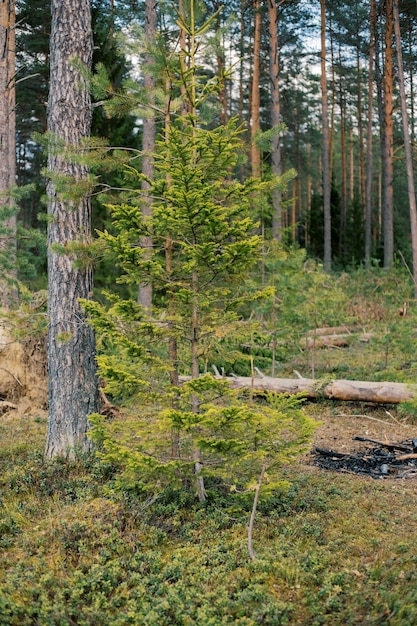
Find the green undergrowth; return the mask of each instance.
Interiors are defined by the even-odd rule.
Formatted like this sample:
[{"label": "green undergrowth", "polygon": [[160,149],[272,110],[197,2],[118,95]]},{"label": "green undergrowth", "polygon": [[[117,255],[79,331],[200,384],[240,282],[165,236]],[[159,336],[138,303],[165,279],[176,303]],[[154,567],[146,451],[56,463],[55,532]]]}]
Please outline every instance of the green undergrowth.
[{"label": "green undergrowth", "polygon": [[23,418],[3,421],[0,430],[0,625],[147,625],[240,624],[300,625],[339,624],[404,626],[417,623],[416,565],[417,511],[414,502],[417,489],[411,482],[381,481],[319,471],[301,463],[281,471],[289,486],[263,496],[259,504],[254,532],[255,562],[249,559],[246,534],[252,502],[233,493],[199,505],[193,493],[164,491],[154,502],[143,500],[132,492],[123,496],[112,493],[113,469],[91,458],[70,464],[59,461],[46,465],[41,458],[45,426],[44,419]]}]

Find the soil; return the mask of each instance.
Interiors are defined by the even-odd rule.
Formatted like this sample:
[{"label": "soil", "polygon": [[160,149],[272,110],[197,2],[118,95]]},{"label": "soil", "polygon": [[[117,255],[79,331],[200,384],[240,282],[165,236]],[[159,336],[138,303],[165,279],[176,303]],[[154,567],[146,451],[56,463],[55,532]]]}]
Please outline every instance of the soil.
[{"label": "soil", "polygon": [[19,341],[11,334],[7,322],[0,318],[0,415],[11,415],[38,414],[46,411],[47,405],[47,382],[45,346],[43,341],[30,338],[24,341]]},{"label": "soil", "polygon": [[[417,437],[417,425],[409,423],[406,417],[399,415],[396,406],[367,405],[363,403],[335,403],[329,407],[329,403],[325,404],[308,406],[308,412],[321,422],[315,433],[312,452],[306,455],[304,460],[309,465],[314,465],[321,460],[319,455],[314,454],[314,448],[319,448],[359,457],[365,455],[379,454],[378,447],[369,442],[355,441],[356,436],[387,443],[399,443],[408,442],[411,447],[411,440]],[[337,471],[351,471],[355,473],[354,466],[350,470],[346,470],[341,467],[343,464],[335,458],[332,468],[331,459],[323,459],[321,466]],[[390,470],[389,474],[383,478],[397,478],[396,474]],[[370,473],[374,478],[376,473],[370,464]],[[358,463],[357,470],[362,471],[362,464]],[[377,465],[383,464],[385,459],[381,458]],[[410,473],[411,477],[417,482],[417,478]],[[382,454],[387,451],[383,447]],[[410,464],[416,462],[410,460]]]}]

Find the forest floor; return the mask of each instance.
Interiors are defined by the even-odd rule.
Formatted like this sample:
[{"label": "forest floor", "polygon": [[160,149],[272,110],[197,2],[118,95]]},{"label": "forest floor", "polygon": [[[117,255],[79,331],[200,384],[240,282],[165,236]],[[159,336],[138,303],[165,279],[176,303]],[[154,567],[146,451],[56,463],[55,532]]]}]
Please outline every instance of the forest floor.
[{"label": "forest floor", "polygon": [[[260,500],[254,530],[255,561],[250,560],[247,549],[247,527],[252,502],[235,502],[229,496],[201,507],[192,494],[181,498],[170,496],[146,506],[132,496],[120,497],[112,491],[112,469],[93,458],[71,464],[59,460],[48,464],[43,459],[47,420],[46,403],[46,382],[42,353],[31,340],[18,348],[3,332],[3,353],[7,358],[0,366],[0,423],[0,626],[161,626],[221,625],[225,624],[286,626],[414,626],[417,622],[417,505],[417,478],[399,479],[393,475],[382,479],[319,468],[310,450],[281,472],[289,486]],[[358,455],[371,445],[353,439],[359,437],[397,443],[417,437],[417,423],[396,406],[319,400],[305,403],[305,411],[319,421],[312,446]],[[320,367],[325,372],[336,353],[326,352]],[[301,369],[298,362],[287,367]]]}]

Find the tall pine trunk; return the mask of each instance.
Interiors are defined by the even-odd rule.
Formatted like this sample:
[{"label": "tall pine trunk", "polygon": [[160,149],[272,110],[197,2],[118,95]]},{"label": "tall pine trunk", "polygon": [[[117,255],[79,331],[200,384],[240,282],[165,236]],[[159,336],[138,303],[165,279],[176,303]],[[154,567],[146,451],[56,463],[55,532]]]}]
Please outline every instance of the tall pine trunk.
[{"label": "tall pine trunk", "polygon": [[[15,3],[11,0],[2,0],[0,12],[0,139],[0,206],[9,207],[13,210],[13,205],[10,195],[10,188],[15,184],[16,170],[15,143]],[[4,221],[4,228],[0,232],[0,253],[5,258],[7,266],[0,271],[5,274],[0,275],[0,305],[8,309],[17,299],[17,294],[15,289],[6,277],[10,279],[16,278],[16,215],[12,214]]]},{"label": "tall pine trunk", "polygon": [[393,0],[393,17],[397,57],[397,65],[400,93],[404,140],[407,179],[410,217],[413,269],[414,291],[414,298],[417,298],[417,223],[416,202],[412,153],[409,127],[407,103],[406,99],[404,74],[402,56],[402,48],[398,4],[398,0]]},{"label": "tall pine trunk", "polygon": [[382,151],[383,189],[382,197],[383,205],[382,209],[383,215],[384,257],[384,267],[388,268],[393,264],[394,248],[393,202],[394,153],[393,130],[393,79],[394,75],[393,60],[393,4],[392,0],[386,0],[385,5],[385,55],[383,101],[383,128]]},{"label": "tall pine trunk", "polygon": [[254,32],[253,55],[252,85],[251,94],[251,158],[252,176],[259,177],[261,172],[261,167],[260,150],[254,139],[257,133],[260,129],[260,62],[261,40],[261,30],[262,22],[261,5],[260,0],[254,0]]},{"label": "tall pine trunk", "polygon": [[343,82],[344,82],[342,62],[341,51],[341,45],[339,42],[339,97],[340,119],[340,123],[341,177],[341,191],[340,214],[340,219],[338,248],[339,258],[344,258],[346,238],[347,204],[347,154],[346,121],[346,99]]},{"label": "tall pine trunk", "polygon": [[331,269],[331,205],[330,156],[329,126],[328,121],[327,84],[326,59],[326,9],[325,0],[320,0],[321,12],[321,89],[322,111],[322,138],[323,145],[322,149],[323,169],[323,199],[324,221],[324,268],[328,273]]},{"label": "tall pine trunk", "polygon": [[372,243],[372,176],[373,172],[372,161],[373,119],[373,95],[374,89],[373,70],[374,62],[376,14],[375,0],[371,0],[370,9],[370,35],[369,58],[368,95],[367,137],[366,146],[366,165],[365,188],[365,266],[368,270],[370,266]]},{"label": "tall pine trunk", "polygon": [[[144,86],[148,99],[150,109],[143,122],[143,132],[142,149],[143,153],[142,162],[142,172],[146,178],[153,181],[154,175],[155,124],[155,118],[151,109],[153,102],[153,93],[155,84],[155,80],[148,68],[152,65],[152,55],[148,52],[144,58],[145,67],[144,82]],[[157,9],[156,0],[146,0],[145,11],[145,33],[148,47],[152,44],[156,31],[156,16]],[[147,179],[143,179],[141,184],[142,198],[142,214],[145,220],[150,220],[152,217],[152,201],[148,193],[150,185]],[[138,301],[149,314],[152,308],[152,282],[139,284]],[[144,248],[146,257],[150,260],[152,253],[152,235],[147,235],[141,237],[141,246]]]},{"label": "tall pine trunk", "polygon": [[[94,334],[79,303],[80,298],[88,299],[92,296],[93,282],[91,266],[76,268],[70,255],[62,251],[62,247],[78,240],[88,244],[91,239],[91,213],[90,196],[83,191],[88,172],[85,166],[75,163],[68,153],[77,148],[90,135],[91,105],[88,87],[76,66],[82,64],[89,69],[92,61],[92,42],[90,4],[88,0],[52,0],[52,16],[50,70],[50,91],[48,107],[48,128],[50,135],[48,166],[51,176],[47,186],[48,198],[48,277],[49,281],[48,304],[49,325],[48,342],[49,389],[49,416],[45,458],[60,456],[74,458],[78,452],[86,452],[91,448],[87,435],[89,414],[98,410],[98,389],[96,371]],[[60,194],[57,181],[63,177],[72,177],[74,187],[79,186],[79,196],[70,201]]]},{"label": "tall pine trunk", "polygon": [[[280,123],[280,100],[279,77],[279,58],[278,25],[278,6],[276,0],[268,0],[269,45],[270,61],[270,78],[271,100],[271,123],[272,127],[277,127]],[[272,194],[272,202],[273,206],[272,221],[272,235],[274,239],[281,240],[282,218],[282,194],[279,187],[274,187]],[[280,138],[278,134],[274,134],[272,141],[271,154],[271,166],[272,174],[280,177],[282,173]]]},{"label": "tall pine trunk", "polygon": [[[364,140],[364,135],[362,115],[362,86],[361,75],[360,52],[359,47],[357,47],[356,52],[357,83],[357,108],[359,153],[359,195],[362,206],[365,207],[365,163]],[[352,201],[354,196],[353,192]],[[359,33],[358,38],[359,40]]]}]

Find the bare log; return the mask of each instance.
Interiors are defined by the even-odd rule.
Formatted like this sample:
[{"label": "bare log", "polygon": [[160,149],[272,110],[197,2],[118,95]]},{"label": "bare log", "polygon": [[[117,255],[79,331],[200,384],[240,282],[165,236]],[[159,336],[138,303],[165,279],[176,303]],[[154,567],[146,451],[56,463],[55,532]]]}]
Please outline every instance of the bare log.
[{"label": "bare log", "polygon": [[[255,391],[271,391],[281,394],[294,394],[303,393],[309,398],[323,397],[329,399],[344,401],[362,401],[383,404],[397,404],[417,397],[417,385],[409,385],[404,383],[343,380],[334,380],[324,385],[318,380],[303,378],[292,379],[265,377],[241,377],[237,376],[227,378],[231,386],[238,389],[251,389]],[[185,381],[188,377],[181,377]]]},{"label": "bare log", "polygon": [[358,340],[362,342],[369,342],[372,333],[363,333],[359,334],[347,333],[321,334],[315,336],[310,334],[305,338],[301,339],[300,343],[302,347],[310,349],[314,348],[333,347],[344,347],[349,345],[354,340]]},{"label": "bare log", "polygon": [[348,346],[352,338],[352,334],[336,334],[330,335],[310,336],[306,338],[301,339],[300,344],[303,348],[307,348],[310,349],[314,348],[333,347],[343,347]]},{"label": "bare log", "polygon": [[307,335],[311,336],[316,335],[314,336],[327,335],[344,334],[348,334],[362,332],[363,330],[362,328],[357,326],[341,325],[342,326],[324,327],[313,329],[307,330]]}]

